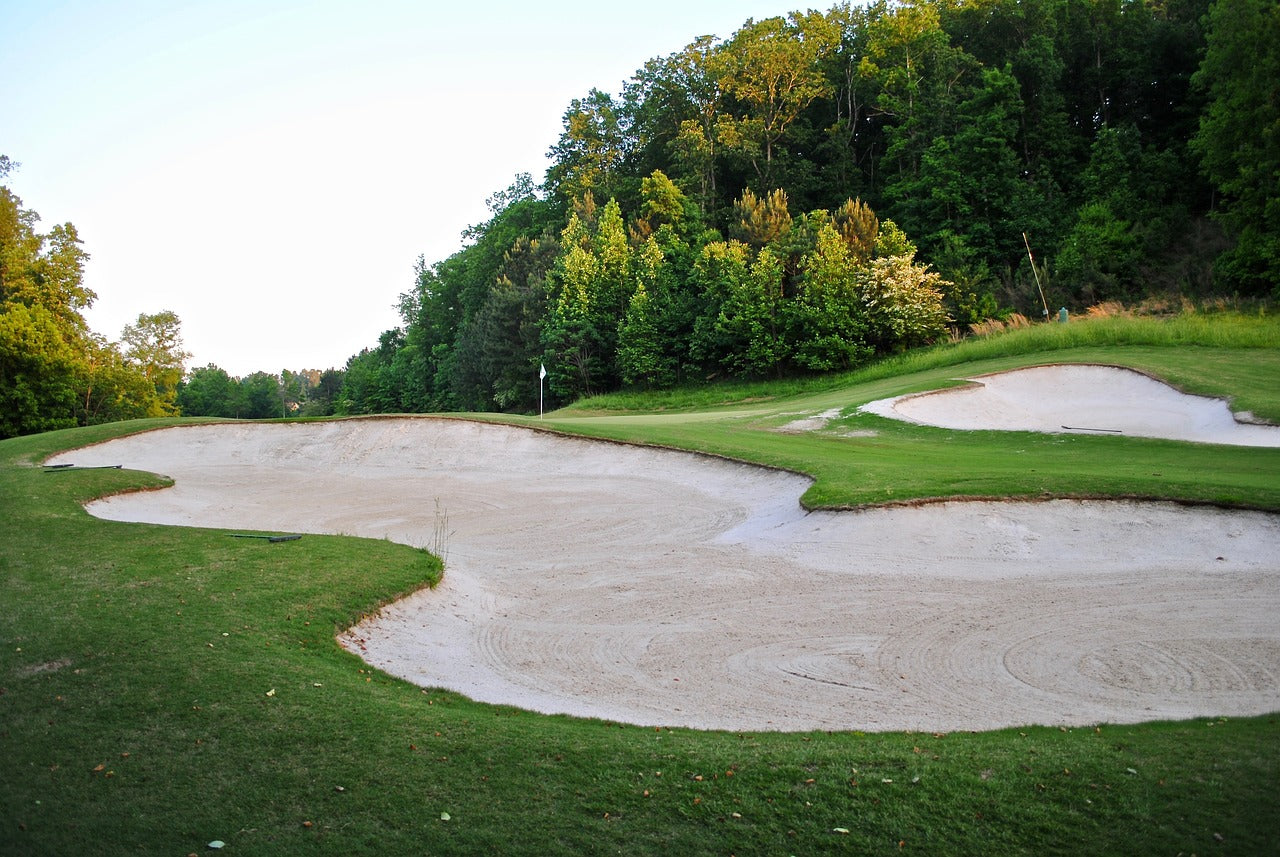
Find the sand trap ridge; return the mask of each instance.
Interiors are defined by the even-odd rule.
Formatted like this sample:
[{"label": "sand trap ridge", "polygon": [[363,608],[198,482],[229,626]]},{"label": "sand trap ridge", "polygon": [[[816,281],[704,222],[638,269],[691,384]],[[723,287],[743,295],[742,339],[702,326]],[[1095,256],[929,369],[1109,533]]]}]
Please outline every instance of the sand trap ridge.
[{"label": "sand trap ridge", "polygon": [[174,489],[98,500],[90,510],[99,517],[175,524],[357,534],[427,546],[442,510],[451,530],[443,585],[392,605],[340,639],[373,664],[425,686],[445,686],[484,701],[640,723],[746,730],[841,729],[980,729],[1029,723],[1071,724],[1280,710],[1280,517],[1158,504],[1088,502],[960,503],[861,512],[804,514],[796,501],[808,481],[794,475],[682,453],[571,439],[510,427],[438,419],[402,418],[288,425],[258,424],[183,427],[133,436],[58,457],[79,464],[120,463],[173,476]]}]

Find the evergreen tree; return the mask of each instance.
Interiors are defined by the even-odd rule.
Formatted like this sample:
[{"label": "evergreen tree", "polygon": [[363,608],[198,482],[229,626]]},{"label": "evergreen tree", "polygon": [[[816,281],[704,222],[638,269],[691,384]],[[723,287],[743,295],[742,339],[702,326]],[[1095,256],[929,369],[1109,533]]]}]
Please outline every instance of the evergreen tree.
[{"label": "evergreen tree", "polygon": [[850,242],[832,225],[826,225],[818,234],[815,248],[806,256],[802,265],[803,286],[797,299],[797,328],[794,333],[796,361],[803,368],[814,371],[849,369],[873,353],[867,342],[867,326],[859,275],[866,265]]}]

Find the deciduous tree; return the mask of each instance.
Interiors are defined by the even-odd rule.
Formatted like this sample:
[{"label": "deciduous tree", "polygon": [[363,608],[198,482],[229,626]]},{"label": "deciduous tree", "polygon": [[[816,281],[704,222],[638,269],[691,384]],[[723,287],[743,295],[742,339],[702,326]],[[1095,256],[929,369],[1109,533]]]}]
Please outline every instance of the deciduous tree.
[{"label": "deciduous tree", "polygon": [[19,302],[0,304],[0,439],[75,425],[76,392],[75,383],[80,354],[64,339],[55,315],[39,305],[31,307]]},{"label": "deciduous tree", "polygon": [[[775,17],[756,22],[750,20],[724,45],[725,70],[724,87],[746,110],[736,118],[737,133],[731,140],[752,159],[758,179],[767,187],[774,183],[773,166],[776,148],[789,127],[814,100],[831,95],[832,86],[819,66],[819,61],[835,50],[840,40],[839,28],[823,14],[817,12],[794,13],[787,18]],[[754,156],[755,151],[763,156],[763,164]]]},{"label": "deciduous tree", "polygon": [[948,320],[944,305],[944,291],[946,284],[940,274],[915,261],[915,249],[892,221],[885,221],[882,225],[875,258],[858,274],[862,303],[866,313],[868,342],[878,350],[886,352],[898,351],[931,343],[946,333]]},{"label": "deciduous tree", "polygon": [[124,327],[121,339],[125,346],[123,354],[127,363],[139,369],[142,374],[154,387],[155,395],[151,416],[178,414],[176,399],[178,386],[183,377],[185,362],[190,356],[183,348],[180,319],[174,312],[166,310],[153,314],[140,313],[135,323]]},{"label": "deciduous tree", "polygon": [[234,418],[241,416],[244,406],[239,383],[224,370],[212,363],[202,367],[193,369],[178,391],[177,403],[184,416],[208,416]]},{"label": "deciduous tree", "polygon": [[625,160],[632,147],[625,114],[609,94],[593,88],[585,99],[573,99],[563,118],[564,129],[558,142],[548,153],[553,162],[547,174],[547,184],[564,200],[578,199],[590,191],[602,197],[615,195],[620,189],[616,183]]}]

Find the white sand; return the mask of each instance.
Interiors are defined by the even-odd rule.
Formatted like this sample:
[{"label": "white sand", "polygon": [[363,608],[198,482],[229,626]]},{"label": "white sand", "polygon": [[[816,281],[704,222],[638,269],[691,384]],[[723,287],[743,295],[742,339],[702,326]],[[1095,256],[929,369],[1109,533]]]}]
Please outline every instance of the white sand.
[{"label": "white sand", "polygon": [[173,489],[103,499],[91,505],[93,514],[110,519],[235,528],[362,535],[431,547],[440,521],[447,515],[447,571],[442,585],[392,605],[339,639],[371,663],[423,686],[447,687],[484,701],[642,724],[742,730],[856,729],[949,731],[1037,723],[1070,725],[1269,712],[1280,709],[1280,516],[1154,504],[1094,502],[954,503],[849,513],[803,513],[796,500],[809,483],[799,476],[684,453],[565,438],[517,428],[424,417],[286,425],[246,424],[165,429],[65,454],[59,462],[115,464],[167,474],[177,481]]},{"label": "white sand", "polygon": [[865,412],[926,425],[963,430],[1015,430],[1058,433],[1108,433],[1209,443],[1272,447],[1280,447],[1280,427],[1238,421],[1223,400],[1188,395],[1139,372],[1107,366],[1051,365],[971,378],[966,386],[876,401],[860,408]]}]

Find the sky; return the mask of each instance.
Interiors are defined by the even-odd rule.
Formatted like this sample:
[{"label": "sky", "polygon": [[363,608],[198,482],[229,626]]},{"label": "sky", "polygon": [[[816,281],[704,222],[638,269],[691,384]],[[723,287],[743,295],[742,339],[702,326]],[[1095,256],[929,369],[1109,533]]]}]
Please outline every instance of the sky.
[{"label": "sky", "polygon": [[180,319],[189,368],[215,364],[233,375],[338,367],[399,323],[397,297],[411,289],[419,256],[430,266],[462,249],[462,231],[489,218],[485,200],[525,171],[541,183],[567,107],[594,87],[616,95],[646,60],[672,54],[704,34],[727,38],[746,22],[788,13],[787,0],[647,0],[639,5],[598,2],[450,2],[226,0],[192,2],[0,0],[0,153],[21,164],[5,184],[41,217],[40,231],[71,221],[89,254],[84,283],[98,298],[85,315],[92,330],[114,341],[139,314],[173,310]]}]

